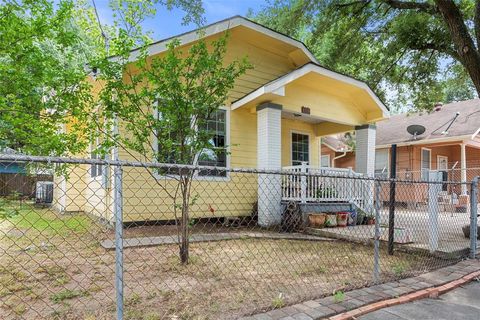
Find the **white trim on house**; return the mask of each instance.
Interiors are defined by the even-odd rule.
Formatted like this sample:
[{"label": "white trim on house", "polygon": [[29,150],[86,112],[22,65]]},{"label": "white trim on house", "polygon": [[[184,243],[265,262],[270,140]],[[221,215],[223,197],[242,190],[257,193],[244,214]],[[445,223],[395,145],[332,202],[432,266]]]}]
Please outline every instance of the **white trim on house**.
[{"label": "white trim on house", "polygon": [[[222,106],[217,109],[226,111],[226,135],[225,139],[226,149],[226,169],[230,169],[231,159],[230,152],[231,148],[230,143],[230,110],[227,106]],[[219,181],[230,181],[230,171],[226,171],[226,176],[222,177],[220,176],[199,176],[197,171],[193,177],[194,180]],[[153,175],[157,180],[163,179],[170,180],[176,179],[177,175],[170,174],[168,176],[160,174],[154,170]],[[156,133],[152,140],[152,148],[157,155],[158,153],[158,139]],[[158,108],[158,101],[156,101],[153,108],[154,118],[158,119],[159,115]],[[151,161],[154,163],[158,162],[155,158]]]},{"label": "white trim on house", "polygon": [[[381,149],[376,149],[375,152],[382,151],[387,151],[387,160],[385,168],[385,172],[389,178],[390,174],[390,170],[391,154],[391,149],[389,148],[383,148]],[[377,163],[376,164],[377,158],[377,153],[375,156],[375,169],[376,171],[376,167]]]},{"label": "white trim on house", "polygon": [[255,99],[265,94],[278,92],[278,89],[305,75],[306,74],[312,72],[320,74],[348,84],[353,85],[366,91],[380,108],[384,114],[388,115],[389,113],[387,108],[369,87],[368,85],[363,82],[327,69],[313,63],[307,63],[301,67],[276,79],[257,89],[231,104],[231,109],[234,110]]},{"label": "white trim on house", "polygon": [[[420,170],[422,179],[424,179],[423,176],[423,170],[425,170],[427,169],[428,171],[432,170],[432,150],[433,149],[429,148],[422,147],[421,149]],[[424,159],[423,158],[423,151],[425,150],[429,152],[429,165],[428,170],[427,168],[423,168]],[[427,173],[427,178],[425,179],[428,179],[428,175]]]},{"label": "white trim on house", "polygon": [[[463,140],[472,138],[471,137],[471,135],[463,135],[461,136],[457,136],[444,138],[434,139],[427,139],[402,142],[394,143],[392,143],[397,145],[397,147],[404,146],[416,145],[425,144],[430,144],[446,142],[457,142],[461,143]],[[387,148],[391,147],[392,144],[386,144],[382,145],[376,145],[377,150],[378,149]]]},{"label": "white trim on house", "polygon": [[[437,170],[448,170],[448,156],[441,155],[437,155],[436,171]],[[446,163],[447,167],[444,169],[439,169],[440,158],[441,159],[446,159]]]},{"label": "white trim on house", "polygon": [[478,128],[472,135],[470,139],[473,140],[474,140],[476,136],[480,133],[480,128]]},{"label": "white trim on house", "polygon": [[[315,57],[307,48],[303,43],[299,41],[277,32],[240,16],[236,16],[214,23],[203,28],[191,31],[169,38],[156,42],[148,46],[147,51],[149,56],[165,52],[169,43],[174,39],[178,39],[183,46],[198,40],[204,38],[241,26],[251,29],[268,36],[279,40],[298,48],[313,62],[318,63]],[[133,49],[129,58],[129,62],[134,61],[140,56],[140,49]],[[114,60],[116,57],[112,57]]]},{"label": "white trim on house", "polygon": [[332,167],[331,158],[329,154],[325,154],[327,155],[321,155],[320,158],[320,167],[323,168],[324,166],[322,164],[322,157],[324,157],[328,158],[328,166],[327,166],[328,168]]},{"label": "white trim on house", "polygon": [[311,134],[307,132],[303,131],[295,130],[296,129],[291,129],[289,133],[290,149],[290,165],[294,166],[293,165],[293,142],[292,135],[293,133],[298,134],[304,135],[308,136],[308,162],[311,167],[312,163],[312,157],[310,144],[311,142]]},{"label": "white trim on house", "polygon": [[337,150],[332,146],[324,142],[321,143],[330,149],[335,152],[339,151]]}]

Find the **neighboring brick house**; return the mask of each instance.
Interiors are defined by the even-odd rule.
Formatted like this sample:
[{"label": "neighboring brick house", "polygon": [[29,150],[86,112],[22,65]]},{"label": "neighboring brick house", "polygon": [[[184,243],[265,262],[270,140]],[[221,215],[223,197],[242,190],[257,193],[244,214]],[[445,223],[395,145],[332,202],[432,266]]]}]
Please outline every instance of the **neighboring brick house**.
[{"label": "neighboring brick house", "polygon": [[[480,138],[478,134],[480,130],[480,99],[475,99],[435,106],[431,112],[409,113],[394,115],[389,119],[377,123],[375,172],[376,176],[388,176],[390,167],[390,151],[393,144],[397,144],[397,175],[398,179],[415,180],[426,180],[428,170],[439,170],[444,172],[444,178],[452,181],[467,182],[472,180],[474,176],[480,175]],[[354,162],[354,152],[348,152],[340,161],[336,161],[334,166],[343,168],[352,167],[355,171]],[[411,125],[420,125],[425,127],[425,132],[415,137],[408,133],[406,128]],[[453,186],[450,191],[457,195],[468,194],[467,184]],[[397,192],[398,201],[407,200],[415,192]],[[321,151],[328,149],[327,145],[337,145],[331,140],[339,140],[338,135],[324,140],[324,146]]]}]

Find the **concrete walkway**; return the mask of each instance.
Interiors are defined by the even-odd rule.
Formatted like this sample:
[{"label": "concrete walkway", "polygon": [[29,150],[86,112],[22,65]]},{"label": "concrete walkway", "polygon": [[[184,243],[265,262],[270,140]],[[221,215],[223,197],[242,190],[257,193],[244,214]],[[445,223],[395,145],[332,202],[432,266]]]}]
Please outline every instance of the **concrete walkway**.
[{"label": "concrete walkway", "polygon": [[[463,256],[468,253],[470,245],[470,239],[465,238],[462,231],[462,226],[469,224],[469,213],[458,213],[440,212],[438,218],[438,246],[436,253],[441,256],[444,255],[448,257],[455,256]],[[405,228],[410,231],[412,243],[398,245],[407,249],[430,252],[429,243],[429,225],[430,225],[428,212],[424,211],[397,210],[395,217],[395,226]],[[361,225],[344,228],[327,228],[317,229],[309,228],[306,232],[320,236],[352,241],[372,241],[374,234],[374,225]],[[388,213],[383,207],[380,217],[380,225],[388,225]],[[387,233],[387,228],[382,228],[381,231]],[[381,246],[387,243],[382,241]]]},{"label": "concrete walkway", "polygon": [[441,296],[436,299],[424,299],[409,303],[386,308],[374,312],[357,318],[363,320],[433,320],[450,320],[455,319],[476,320],[480,319],[480,282],[476,281],[465,285]]},{"label": "concrete walkway", "polygon": [[[334,239],[298,233],[279,233],[257,232],[238,232],[234,233],[228,233],[194,234],[190,236],[190,243],[201,242],[207,242],[227,240],[246,239],[281,239],[292,240],[315,241],[334,241]],[[175,244],[179,243],[176,235],[173,236],[144,237],[124,239],[124,248],[141,247]],[[102,247],[108,250],[115,250],[115,241],[108,239],[100,242]]]}]

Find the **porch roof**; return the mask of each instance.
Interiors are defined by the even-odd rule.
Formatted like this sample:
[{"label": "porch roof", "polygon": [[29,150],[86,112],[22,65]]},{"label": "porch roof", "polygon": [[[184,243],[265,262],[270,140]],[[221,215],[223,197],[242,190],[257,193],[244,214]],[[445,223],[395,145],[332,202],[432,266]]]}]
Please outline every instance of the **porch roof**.
[{"label": "porch roof", "polygon": [[309,117],[322,121],[351,126],[361,125],[378,121],[389,117],[389,111],[383,103],[365,83],[347,76],[334,72],[314,63],[307,63],[301,67],[278,78],[257,89],[231,104],[231,110],[247,107],[253,110],[257,105],[268,102],[276,103],[282,105],[284,111],[295,113],[302,115],[302,107],[308,107],[310,111]]}]

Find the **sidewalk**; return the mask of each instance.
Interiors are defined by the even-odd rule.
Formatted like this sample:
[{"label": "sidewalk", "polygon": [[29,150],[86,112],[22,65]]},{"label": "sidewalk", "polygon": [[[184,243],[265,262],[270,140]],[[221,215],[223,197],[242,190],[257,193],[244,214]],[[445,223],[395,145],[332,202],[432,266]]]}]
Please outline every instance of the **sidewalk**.
[{"label": "sidewalk", "polygon": [[417,299],[427,297],[434,294],[441,288],[444,290],[451,289],[480,275],[480,260],[464,260],[454,265],[440,269],[414,277],[346,292],[342,301],[335,300],[333,296],[320,299],[306,301],[302,303],[243,318],[241,320],[306,320],[321,319],[334,316],[335,319],[349,319],[355,317],[395,304],[408,302],[413,300],[412,297]]},{"label": "sidewalk", "polygon": [[476,281],[460,287],[435,299],[428,298],[379,310],[365,315],[358,318],[360,320],[426,320],[431,319],[440,320],[444,319],[447,320],[454,319],[477,320],[480,318],[480,282]]}]

